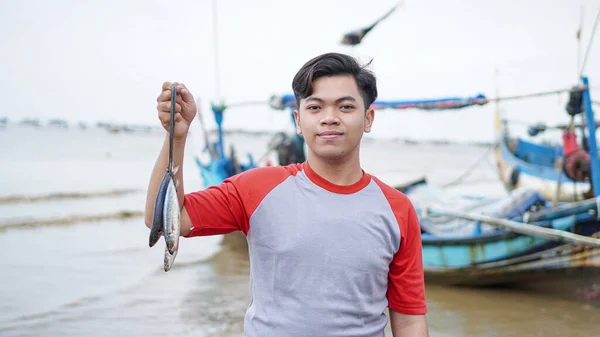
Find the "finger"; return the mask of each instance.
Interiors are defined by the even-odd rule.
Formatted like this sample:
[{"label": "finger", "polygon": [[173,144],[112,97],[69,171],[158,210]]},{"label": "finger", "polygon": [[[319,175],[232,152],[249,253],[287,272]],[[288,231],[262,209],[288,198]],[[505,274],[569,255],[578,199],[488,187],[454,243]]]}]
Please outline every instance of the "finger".
[{"label": "finger", "polygon": [[170,101],[171,97],[171,89],[166,89],[168,90],[163,90],[159,96],[157,98],[157,102],[161,102]]},{"label": "finger", "polygon": [[174,117],[176,123],[183,121],[183,118],[181,114],[180,113],[176,113],[175,115],[175,119]]},{"label": "finger", "polygon": [[194,98],[192,94],[190,92],[185,86],[184,84],[179,84],[177,88],[178,95],[179,93],[183,99],[184,102],[187,103],[192,103],[194,102]]},{"label": "finger", "polygon": [[176,103],[182,105],[183,105],[184,102],[181,96],[179,95],[177,95],[176,98]]},{"label": "finger", "polygon": [[162,88],[163,92],[165,90],[170,90],[172,86],[172,83],[170,82],[163,82]]},{"label": "finger", "polygon": [[[166,114],[163,114],[159,116],[159,120],[160,119],[162,125],[166,128],[170,128],[170,115]],[[174,119],[176,124],[177,123],[184,121],[184,119],[180,113],[176,113]]]},{"label": "finger", "polygon": [[[171,106],[171,102],[169,101],[165,102],[162,102],[158,103],[157,108],[157,110],[161,113],[170,114]],[[180,113],[182,109],[182,105],[176,103],[175,106],[175,113]]]},{"label": "finger", "polygon": [[159,111],[158,116],[159,120],[160,120],[162,125],[168,125],[169,123],[170,118],[170,114],[162,112]]},{"label": "finger", "polygon": [[169,113],[170,111],[170,101],[166,101],[168,102],[159,102],[157,105],[157,109],[159,112],[160,113]]}]

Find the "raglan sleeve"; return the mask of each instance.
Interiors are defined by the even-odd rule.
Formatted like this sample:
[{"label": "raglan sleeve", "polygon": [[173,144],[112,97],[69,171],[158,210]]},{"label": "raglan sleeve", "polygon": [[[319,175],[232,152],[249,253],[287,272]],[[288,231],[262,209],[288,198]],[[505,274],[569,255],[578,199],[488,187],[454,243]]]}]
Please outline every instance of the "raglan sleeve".
[{"label": "raglan sleeve", "polygon": [[388,299],[388,305],[391,310],[405,314],[418,315],[427,313],[427,308],[425,294],[425,287],[423,266],[421,233],[419,221],[414,207],[408,198],[404,197],[402,203],[397,202],[394,208],[394,212],[399,222],[400,232],[400,245],[399,249],[394,256],[389,270],[388,289],[387,295]]},{"label": "raglan sleeve", "polygon": [[272,167],[270,168],[255,168],[238,174],[225,180],[221,184],[202,190],[185,194],[184,199],[184,206],[190,217],[192,224],[192,231],[187,237],[227,234],[238,230],[247,235],[250,228],[250,217],[267,193],[285,178],[285,170]]}]

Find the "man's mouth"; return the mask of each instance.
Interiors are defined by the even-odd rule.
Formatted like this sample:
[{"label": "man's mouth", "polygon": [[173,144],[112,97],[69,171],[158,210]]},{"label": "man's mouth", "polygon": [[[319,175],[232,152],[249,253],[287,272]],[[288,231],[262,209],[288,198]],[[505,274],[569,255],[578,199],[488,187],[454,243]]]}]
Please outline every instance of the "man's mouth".
[{"label": "man's mouth", "polygon": [[318,133],[318,136],[325,139],[334,139],[339,137],[343,135],[343,133],[338,131],[323,131],[325,132]]}]

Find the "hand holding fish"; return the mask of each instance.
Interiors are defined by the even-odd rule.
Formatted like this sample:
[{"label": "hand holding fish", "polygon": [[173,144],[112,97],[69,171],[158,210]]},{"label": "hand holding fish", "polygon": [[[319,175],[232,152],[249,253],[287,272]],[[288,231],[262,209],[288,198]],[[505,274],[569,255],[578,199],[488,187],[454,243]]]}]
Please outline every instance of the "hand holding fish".
[{"label": "hand holding fish", "polygon": [[[185,143],[185,137],[196,114],[196,105],[192,95],[182,84],[165,82],[163,86],[163,90],[157,99],[158,103],[159,118],[167,131],[168,135],[156,165],[153,171],[148,191],[146,206],[146,224],[151,229],[149,237],[149,246],[153,247],[162,235],[165,239],[164,266],[165,272],[170,270],[177,255],[179,239],[181,234],[182,205],[179,194],[183,195],[182,189],[178,188],[181,176],[176,176],[180,166],[175,166],[175,162],[182,163]],[[163,179],[157,189],[158,173],[164,169]],[[154,209],[149,213],[152,197],[154,201]],[[184,224],[189,219],[184,210]],[[177,137],[182,139],[177,146],[175,145]],[[167,93],[169,97],[168,102],[164,102]],[[165,159],[167,164],[165,169]]]},{"label": "hand holding fish", "polygon": [[[174,138],[182,138],[186,136],[191,125],[196,115],[197,108],[193,96],[184,84],[175,82],[177,88],[177,92],[175,108],[175,115]],[[157,103],[158,116],[165,130],[170,131],[171,90],[173,83],[169,82],[164,82],[162,86],[162,91],[157,99],[158,105]]]}]

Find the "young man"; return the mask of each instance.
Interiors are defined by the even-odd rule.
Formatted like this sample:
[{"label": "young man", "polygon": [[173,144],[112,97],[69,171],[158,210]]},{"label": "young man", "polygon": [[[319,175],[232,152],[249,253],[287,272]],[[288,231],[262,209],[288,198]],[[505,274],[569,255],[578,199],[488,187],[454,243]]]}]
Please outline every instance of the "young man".
[{"label": "young man", "polygon": [[[407,197],[362,170],[359,159],[360,143],[364,132],[370,132],[375,111],[369,107],[377,97],[376,79],[373,74],[346,55],[328,52],[309,61],[297,72],[292,84],[299,108],[294,112],[298,133],[304,136],[308,149],[307,161],[300,164],[252,169],[228,179],[218,186],[184,195],[182,184],[178,190],[181,207],[181,235],[185,237],[223,234],[240,230],[247,236],[251,267],[250,278],[251,301],[245,317],[245,336],[383,336],[387,320],[385,309],[389,306],[391,325],[394,337],[415,337],[428,336],[420,228],[415,210]],[[181,166],[187,132],[196,112],[193,95],[179,83],[175,119],[174,166]],[[150,180],[146,208],[146,225],[151,226],[155,196],[167,163],[168,135]],[[159,119],[168,131],[171,83],[164,83],[158,101]],[[176,176],[181,183],[183,171],[181,167]]]}]

